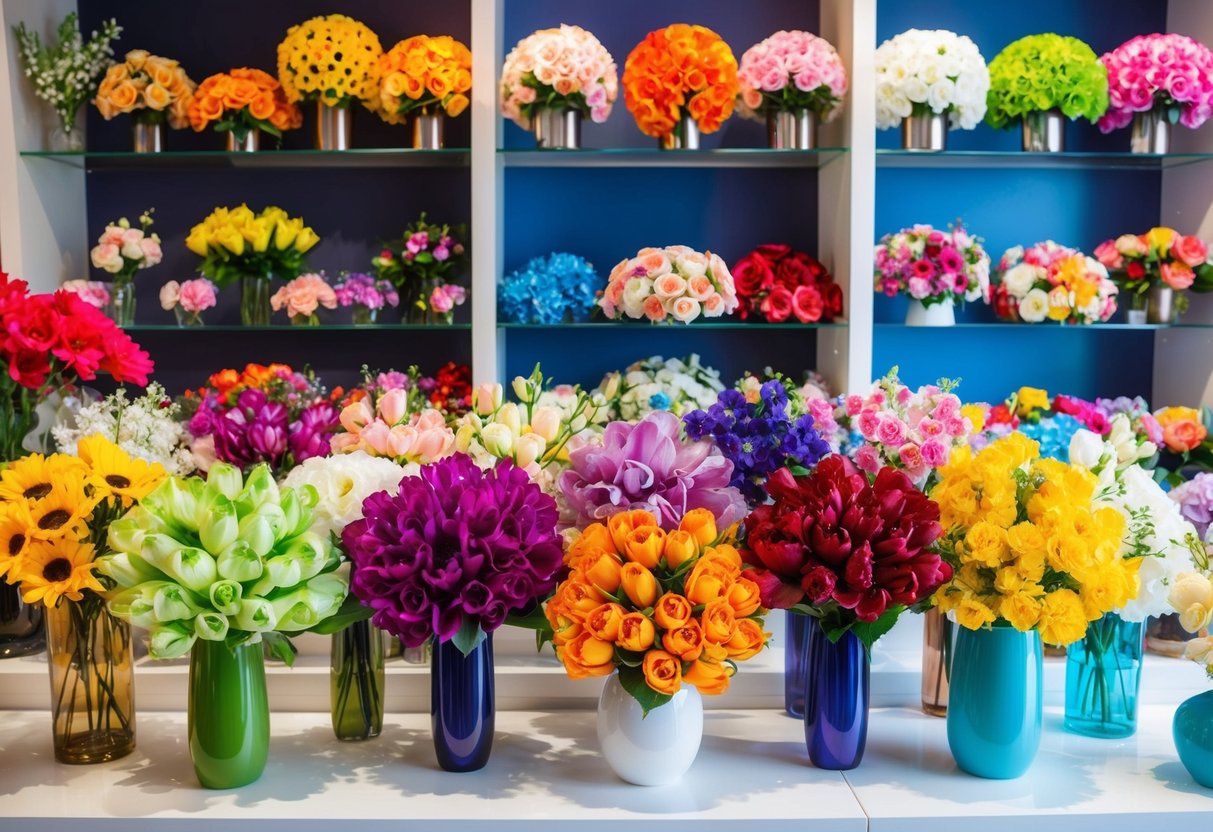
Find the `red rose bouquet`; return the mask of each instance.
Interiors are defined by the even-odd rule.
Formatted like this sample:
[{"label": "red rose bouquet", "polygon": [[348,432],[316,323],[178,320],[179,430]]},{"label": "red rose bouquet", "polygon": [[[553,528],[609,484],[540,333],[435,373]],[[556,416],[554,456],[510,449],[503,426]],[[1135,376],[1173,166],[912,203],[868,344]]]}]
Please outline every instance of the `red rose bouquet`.
[{"label": "red rose bouquet", "polygon": [[733,270],[741,318],[746,319],[752,315],[773,323],[784,322],[793,317],[803,323],[830,322],[843,314],[843,297],[841,288],[833,282],[831,274],[821,262],[806,253],[794,250],[788,245],[762,244],[738,261]]}]

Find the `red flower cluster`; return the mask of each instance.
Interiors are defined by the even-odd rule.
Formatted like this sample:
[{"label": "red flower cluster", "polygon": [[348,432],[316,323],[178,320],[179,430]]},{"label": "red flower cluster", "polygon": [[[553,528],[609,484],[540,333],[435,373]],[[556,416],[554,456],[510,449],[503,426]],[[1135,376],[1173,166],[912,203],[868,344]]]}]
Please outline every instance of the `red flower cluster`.
[{"label": "red flower cluster", "polygon": [[790,246],[769,244],[760,246],[737,262],[732,271],[740,303],[739,312],[741,318],[746,320],[751,314],[764,316],[768,322],[776,323],[786,321],[792,316],[804,323],[828,322],[843,314],[843,295],[825,266],[808,254],[793,250]]},{"label": "red flower cluster", "polygon": [[837,453],[821,461],[810,475],[797,478],[785,467],[769,478],[767,490],[774,503],[758,507],[746,520],[746,549],[742,557],[751,567],[744,574],[759,585],[763,607],[787,609],[802,602],[827,612],[849,610],[859,622],[874,622],[891,606],[916,604],[952,577],[952,568],[930,549],[941,533],[939,506],[919,491],[902,471],[883,467],[872,482],[847,459]]},{"label": "red flower cluster", "polygon": [[472,401],[471,368],[467,365],[451,361],[438,370],[434,378],[434,388],[427,393],[431,404],[449,414],[460,415],[470,410]]},{"label": "red flower cluster", "polygon": [[117,381],[146,385],[154,365],[146,352],[100,311],[70,292],[30,295],[25,281],[11,279],[0,271],[0,361],[4,362],[10,378],[23,388],[38,391],[53,378],[59,383],[70,384],[75,380],[92,381],[101,372],[109,373]]}]

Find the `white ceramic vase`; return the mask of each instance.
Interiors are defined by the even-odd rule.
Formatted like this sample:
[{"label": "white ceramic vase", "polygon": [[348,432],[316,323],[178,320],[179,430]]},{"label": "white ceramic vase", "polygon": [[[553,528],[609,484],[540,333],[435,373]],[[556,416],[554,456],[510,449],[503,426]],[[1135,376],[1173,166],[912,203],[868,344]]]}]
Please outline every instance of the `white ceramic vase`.
[{"label": "white ceramic vase", "polygon": [[905,321],[906,326],[953,326],[955,322],[954,301],[949,298],[945,301],[927,306],[920,301],[911,298]]},{"label": "white ceramic vase", "polygon": [[644,717],[640,704],[621,686],[616,673],[606,680],[599,702],[597,716],[597,732],[603,756],[612,769],[621,779],[636,785],[648,786],[665,785],[676,781],[692,766],[700,747],[703,730],[703,709],[701,696],[693,686],[684,683],[680,691],[667,703],[651,711]]}]

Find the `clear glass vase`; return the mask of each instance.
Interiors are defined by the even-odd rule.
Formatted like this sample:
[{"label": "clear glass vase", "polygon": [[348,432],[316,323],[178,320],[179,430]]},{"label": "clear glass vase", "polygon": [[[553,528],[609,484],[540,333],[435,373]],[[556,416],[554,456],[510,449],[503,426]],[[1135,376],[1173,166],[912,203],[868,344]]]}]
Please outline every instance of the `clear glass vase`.
[{"label": "clear glass vase", "polygon": [[931,716],[944,717],[947,713],[955,625],[937,608],[933,607],[924,614],[923,662],[921,686],[921,699],[923,712]]},{"label": "clear glass vase", "polygon": [[378,736],[382,730],[385,699],[384,678],[384,661],[385,657],[383,633],[368,621],[358,621],[331,637],[331,716],[334,733],[339,740],[348,741],[364,740]]},{"label": "clear glass vase", "polygon": [[241,279],[241,318],[244,326],[269,326],[271,313],[270,296],[271,282],[269,278],[258,276],[247,276]]},{"label": "clear glass vase", "polygon": [[185,328],[203,326],[203,321],[201,312],[188,312],[179,304],[173,308],[178,326]]},{"label": "clear glass vase", "polygon": [[374,325],[377,321],[380,310],[360,304],[353,306],[352,317],[352,321],[354,325]]},{"label": "clear glass vase", "polygon": [[115,280],[109,288],[109,301],[105,308],[106,314],[120,327],[130,327],[135,323],[136,294],[134,284],[128,280]]},{"label": "clear glass vase", "polygon": [[1141,675],[1144,640],[1142,623],[1125,621],[1113,613],[1108,613],[1098,620],[1090,623],[1085,638],[1069,646],[1066,671],[1066,694],[1064,724],[1067,730],[1087,736],[1110,738],[1128,737],[1135,733],[1137,720],[1137,701]]}]

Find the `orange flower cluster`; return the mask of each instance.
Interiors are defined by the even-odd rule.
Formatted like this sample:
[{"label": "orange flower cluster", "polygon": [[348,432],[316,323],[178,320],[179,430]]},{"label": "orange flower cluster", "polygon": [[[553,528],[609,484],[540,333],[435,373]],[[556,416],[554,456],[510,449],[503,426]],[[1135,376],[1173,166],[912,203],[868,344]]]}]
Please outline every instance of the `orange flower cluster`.
[{"label": "orange flower cluster", "polygon": [[642,132],[660,139],[672,132],[684,111],[694,119],[703,133],[715,132],[732,113],[739,90],[737,62],[729,46],[712,30],[699,25],[674,24],[663,29],[652,32],[632,50],[626,61],[623,79],[625,103]]},{"label": "orange flower cluster", "polygon": [[302,126],[302,114],[299,108],[288,101],[278,81],[265,71],[249,68],[236,68],[227,73],[217,73],[205,79],[197,88],[188,109],[188,116],[191,127],[197,132],[203,131],[209,124],[219,122],[216,129],[231,130],[242,125],[262,129],[275,134]]},{"label": "orange flower cluster", "polygon": [[438,107],[451,117],[456,117],[466,109],[470,102],[467,94],[471,88],[471,52],[464,44],[447,35],[435,37],[420,35],[399,42],[381,57],[378,64],[380,105],[380,115],[389,123],[403,123],[412,111]]},{"label": "orange flower cluster", "polygon": [[759,586],[741,575],[742,562],[736,548],[719,542],[714,517],[708,509],[689,511],[676,531],[664,532],[653,515],[640,509],[615,515],[605,524],[590,524],[569,548],[564,559],[571,572],[545,607],[556,651],[571,679],[610,675],[618,666],[621,673],[642,673],[645,684],[659,695],[674,695],[685,680],[704,694],[724,693],[736,668],[734,663],[757,655],[770,635],[762,630]]},{"label": "orange flower cluster", "polygon": [[94,103],[103,117],[107,121],[120,114],[133,113],[138,110],[149,110],[151,115],[142,117],[154,120],[166,119],[174,129],[182,129],[188,122],[187,113],[195,84],[186,74],[177,61],[149,54],[146,50],[132,50],[126,54],[124,61],[110,66],[100,84]]}]

